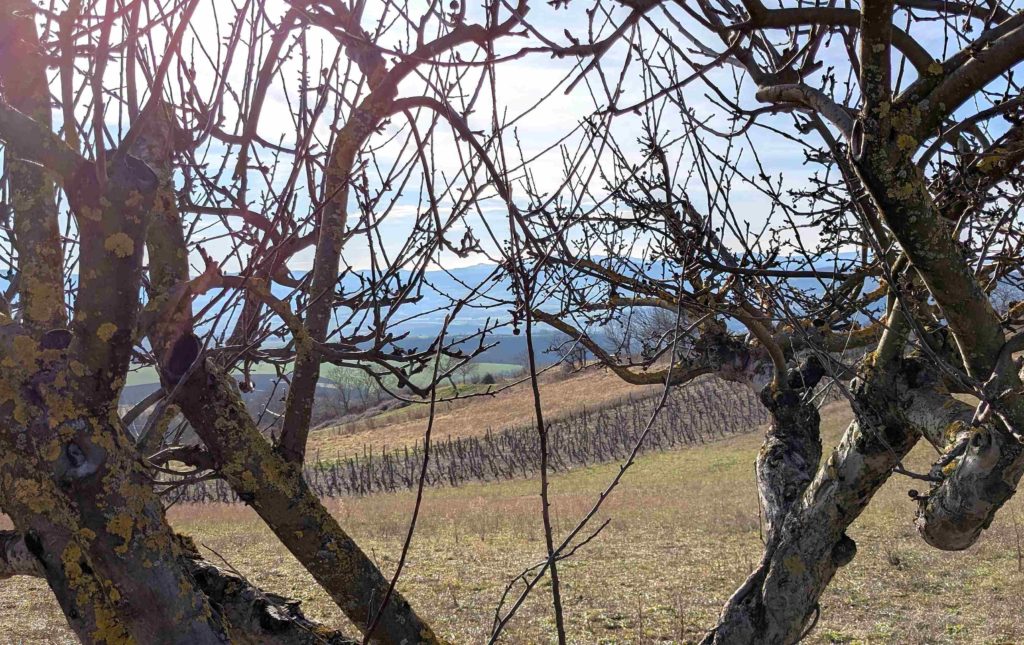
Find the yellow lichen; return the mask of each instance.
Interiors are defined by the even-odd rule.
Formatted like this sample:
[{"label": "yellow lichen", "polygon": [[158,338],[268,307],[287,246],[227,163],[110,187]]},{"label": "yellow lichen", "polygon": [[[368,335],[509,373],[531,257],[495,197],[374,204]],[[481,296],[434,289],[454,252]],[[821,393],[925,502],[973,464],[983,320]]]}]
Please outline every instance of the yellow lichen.
[{"label": "yellow lichen", "polygon": [[27,299],[27,314],[36,320],[42,320],[54,314],[62,305],[63,294],[57,289],[45,282],[36,280],[27,279],[26,291],[31,297]]},{"label": "yellow lichen", "polygon": [[912,136],[908,134],[900,134],[897,139],[897,144],[901,150],[912,150],[916,148],[918,144],[917,140]]},{"label": "yellow lichen", "polygon": [[104,342],[109,342],[117,330],[117,326],[110,322],[105,322],[97,328],[96,335]]},{"label": "yellow lichen", "polygon": [[112,534],[122,538],[125,543],[115,548],[115,551],[122,554],[126,553],[128,549],[128,545],[132,535],[134,523],[130,516],[126,514],[119,514],[110,519],[107,523],[106,528]]},{"label": "yellow lichen", "polygon": [[123,258],[130,256],[134,251],[134,242],[132,238],[123,232],[118,232],[106,238],[104,242],[104,247],[108,252],[112,253],[118,257]]},{"label": "yellow lichen", "polygon": [[978,169],[984,172],[989,172],[998,166],[1003,160],[1006,154],[1007,150],[1006,148],[998,147],[992,151],[992,153],[985,156],[977,162]]},{"label": "yellow lichen", "polygon": [[101,605],[96,605],[94,614],[96,629],[92,635],[94,641],[100,643],[107,643],[111,645],[128,645],[135,642],[134,639],[125,632],[124,628],[118,621],[114,615]]},{"label": "yellow lichen", "polygon": [[142,204],[143,200],[143,196],[139,191],[132,190],[125,201],[125,206],[130,208],[134,208]]},{"label": "yellow lichen", "polygon": [[33,480],[23,479],[15,481],[14,492],[14,496],[17,501],[25,505],[32,511],[36,513],[44,513],[52,509],[52,501],[45,495],[43,490],[39,483]]},{"label": "yellow lichen", "polygon": [[80,547],[76,543],[72,542],[66,546],[61,555],[61,558],[66,576],[73,582],[77,580],[83,573],[80,562],[82,554]]},{"label": "yellow lichen", "polygon": [[76,212],[81,218],[93,221],[100,221],[102,218],[102,211],[101,209],[86,205],[80,205]]},{"label": "yellow lichen", "polygon": [[31,420],[31,417],[27,408],[19,399],[15,403],[15,407],[13,413],[14,420],[20,425],[27,426]]},{"label": "yellow lichen", "polygon": [[19,335],[14,338],[13,344],[15,357],[21,359],[22,364],[34,361],[38,354],[38,345],[31,337],[23,335]]},{"label": "yellow lichen", "polygon": [[61,454],[61,447],[60,442],[55,439],[46,444],[43,450],[43,458],[51,462],[57,461]]}]

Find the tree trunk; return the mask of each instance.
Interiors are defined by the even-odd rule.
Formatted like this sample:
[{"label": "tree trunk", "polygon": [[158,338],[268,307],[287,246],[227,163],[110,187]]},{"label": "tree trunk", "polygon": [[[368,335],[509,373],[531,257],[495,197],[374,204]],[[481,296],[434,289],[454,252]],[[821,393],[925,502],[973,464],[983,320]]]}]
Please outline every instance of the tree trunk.
[{"label": "tree trunk", "polygon": [[[253,508],[359,629],[365,632],[390,584],[380,571],[330,514],[304,480],[301,465],[286,461],[260,433],[244,405],[231,378],[207,359],[194,370],[190,378],[181,385],[178,402],[183,412],[209,450],[219,472],[243,500]],[[380,643],[437,643],[439,639],[399,593],[394,592],[370,641]]]},{"label": "tree trunk", "polygon": [[92,410],[73,389],[76,369],[60,349],[48,349],[25,334],[13,334],[12,343],[18,351],[7,348],[0,375],[5,431],[0,436],[0,501],[36,559],[76,633],[85,642],[196,643],[221,643],[227,639],[220,621],[178,561],[178,549],[150,480],[113,408]]},{"label": "tree trunk", "polygon": [[[8,146],[4,152],[4,166],[11,192],[10,198],[14,213],[14,244],[19,254],[19,295],[22,323],[38,332],[65,326],[67,319],[63,294],[63,257],[53,179],[38,165],[21,161],[16,147]],[[0,84],[5,98],[11,106],[47,126],[51,124],[51,105],[44,53],[36,32],[33,7],[29,0],[0,0]]]},{"label": "tree trunk", "polygon": [[[788,644],[797,642],[805,634],[817,611],[819,598],[839,568],[853,560],[857,545],[844,533],[924,432],[929,437],[938,436],[944,426],[964,418],[966,406],[948,405],[940,415],[935,408],[937,384],[922,360],[898,359],[899,367],[890,371],[871,364],[852,384],[855,419],[814,480],[783,519],[775,519],[768,535],[765,554],[759,566],[728,601],[715,628],[704,638],[704,644]],[[759,481],[759,487],[774,489],[773,481]],[[766,449],[775,441],[770,433]]]},{"label": "tree trunk", "polygon": [[[226,570],[202,559],[189,539],[178,536],[182,549],[181,562],[193,577],[216,611],[228,620],[232,643],[257,645],[267,643],[278,645],[348,645],[357,642],[343,636],[340,632],[328,629],[306,618],[299,608],[298,602],[259,589],[237,574]],[[44,576],[44,569],[23,535],[15,531],[0,531],[0,579],[21,575],[40,577]]]},{"label": "tree trunk", "polygon": [[[911,264],[942,311],[966,374],[983,385],[985,402],[997,413],[969,436],[949,445],[939,462],[950,467],[932,470],[941,480],[923,497],[918,516],[918,528],[928,543],[940,549],[961,550],[973,544],[1005,502],[1011,498],[1024,471],[1024,449],[1019,438],[1024,434],[1024,398],[1021,380],[1009,355],[1004,326],[973,270],[964,259],[948,220],[935,202],[909,152],[891,144],[897,123],[914,122],[906,112],[919,108],[906,106],[892,116],[887,102],[882,117],[870,112],[864,120],[863,155],[855,164],[858,175]],[[881,63],[888,65],[888,54]]]},{"label": "tree trunk", "polygon": [[792,508],[811,482],[818,467],[822,451],[819,428],[820,417],[814,404],[800,393],[787,388],[780,391],[775,384],[769,384],[762,393],[762,399],[772,416],[772,421],[756,461],[756,470],[761,507],[764,513],[766,542],[770,545]]},{"label": "tree trunk", "polygon": [[[328,512],[303,479],[301,459],[290,462],[282,452],[275,451],[257,427],[242,400],[235,381],[198,354],[200,345],[192,330],[192,296],[180,219],[170,182],[171,170],[168,158],[159,150],[134,150],[156,170],[159,181],[152,233],[147,239],[151,280],[159,306],[150,313],[154,318],[143,326],[159,357],[161,377],[167,391],[177,390],[175,401],[208,449],[216,470],[242,499],[252,506],[294,556],[307,569],[356,626],[364,631],[387,591],[388,581]],[[399,593],[394,593],[375,631],[373,642],[390,643],[438,642],[436,637]]]},{"label": "tree trunk", "polygon": [[[116,413],[116,403],[128,365],[137,313],[142,250],[153,186],[153,173],[135,158],[115,155],[103,168],[84,160],[52,134],[44,52],[35,33],[34,8],[27,0],[0,0],[0,75],[5,99],[26,114],[16,113],[41,136],[38,146],[8,146],[5,162],[12,188],[21,307],[17,324],[5,316],[0,331],[0,506],[25,536],[24,544],[51,586],[74,631],[84,642],[219,643],[227,640],[222,624],[177,559],[177,549],[160,503]],[[32,159],[48,151],[60,154],[67,163],[59,171],[79,229],[79,288],[75,302],[74,335],[66,327],[61,244],[52,180],[36,166],[20,162],[19,154]]]}]

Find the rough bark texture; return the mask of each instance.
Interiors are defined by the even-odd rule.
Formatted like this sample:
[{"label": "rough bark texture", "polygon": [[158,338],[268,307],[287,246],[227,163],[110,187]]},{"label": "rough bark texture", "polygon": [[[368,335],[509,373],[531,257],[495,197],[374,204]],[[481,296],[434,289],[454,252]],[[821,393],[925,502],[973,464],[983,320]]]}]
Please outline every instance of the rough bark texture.
[{"label": "rough bark texture", "polygon": [[[172,130],[172,115],[160,108],[151,136],[141,137],[134,151],[154,169],[160,182],[154,198],[152,232],[147,238],[153,299],[142,324],[159,357],[161,378],[167,391],[178,391],[176,402],[207,447],[214,466],[241,498],[247,501],[360,630],[365,629],[376,608],[372,603],[384,597],[388,584],[378,569],[336,522],[305,483],[300,464],[287,461],[262,435],[245,407],[234,380],[199,355],[200,344],[192,331],[192,298],[202,288],[203,276],[190,280],[181,220],[173,194],[168,141],[161,145],[145,144]],[[394,593],[375,633],[375,642],[392,643],[436,642],[436,638],[399,593]],[[153,437],[145,447],[157,445]]]},{"label": "rough bark texture", "polygon": [[[301,465],[288,462],[263,438],[241,400],[234,381],[207,359],[181,387],[179,403],[183,412],[207,446],[219,472],[245,502],[252,506],[282,542],[313,576],[358,628],[365,631],[388,587],[388,582],[379,570],[329,513],[303,479]],[[382,643],[431,643],[440,641],[401,595],[394,592],[370,641]]]},{"label": "rough bark texture", "polygon": [[[956,82],[937,73],[923,77],[896,102],[892,98],[889,48],[891,39],[893,2],[881,0],[866,2],[862,10],[862,84],[865,100],[854,143],[856,171],[884,220],[932,296],[940,306],[967,374],[985,385],[998,416],[976,432],[966,450],[964,442],[953,443],[940,461],[952,466],[936,471],[942,479],[923,500],[917,527],[930,545],[955,551],[971,545],[1013,493],[1024,470],[1024,452],[1019,439],[1024,428],[1024,399],[1020,377],[1002,354],[1006,339],[1001,320],[958,247],[958,243],[912,158],[922,136],[929,136],[938,121],[984,84],[983,78],[1001,69],[1001,57],[1019,56],[1024,39],[1009,32],[958,70]],[[1021,31],[1010,18],[1007,29]]]},{"label": "rough bark texture", "polygon": [[931,545],[944,550],[963,550],[975,543],[983,530],[989,527],[997,511],[1015,492],[1017,483],[1024,472],[1023,447],[1018,439],[990,424],[974,427],[960,425],[964,430],[957,432],[944,457],[955,457],[947,465],[934,467],[932,474],[940,478],[942,482],[932,487],[927,495],[919,497],[917,527],[924,540]]},{"label": "rough bark texture", "polygon": [[1024,427],[1024,398],[1020,393],[1021,383],[1015,371],[999,365],[999,357],[1006,341],[999,317],[960,254],[917,172],[907,159],[894,160],[882,151],[874,151],[869,145],[866,159],[859,165],[859,171],[885,218],[920,276],[942,309],[968,374],[989,385],[990,391],[1000,393],[991,403],[1001,414],[977,431],[968,451],[959,443],[948,444],[947,449],[959,451],[959,456],[947,452],[942,461],[954,459],[952,468],[937,471],[943,479],[927,496],[918,517],[918,526],[926,541],[937,548],[956,550],[969,547],[989,524],[997,511],[1013,494],[1024,469],[1024,450],[1014,434]]},{"label": "rough bark texture", "polygon": [[229,627],[232,643],[258,645],[270,643],[274,645],[353,645],[359,642],[307,619],[302,612],[297,601],[261,590],[240,576],[201,559],[187,558],[186,565],[199,587],[206,595],[215,609],[223,615]]},{"label": "rough bark texture", "polygon": [[83,371],[62,349],[46,349],[28,335],[14,335],[15,351],[5,351],[0,378],[3,419],[0,500],[40,564],[73,628],[84,642],[217,643],[226,639],[220,621],[177,560],[178,551],[160,503],[113,406],[95,408],[76,386],[74,375]]},{"label": "rough bark texture", "polygon": [[[11,189],[11,205],[14,211],[15,246],[19,255],[19,294],[22,322],[27,326],[42,331],[64,326],[67,320],[63,295],[63,251],[60,241],[54,182],[40,166],[19,160],[17,146],[8,146],[5,150],[4,167]],[[30,0],[0,0],[0,92],[11,106],[48,127],[51,123],[51,110],[44,55],[36,33]]]},{"label": "rough bark texture", "polygon": [[[251,644],[273,643],[277,645],[348,645],[356,642],[333,630],[328,629],[306,618],[299,608],[298,602],[259,589],[240,576],[201,559],[189,539],[178,537],[183,546],[181,560],[215,610],[228,621],[232,643]],[[21,575],[37,577],[43,576],[43,568],[24,536],[14,531],[1,531],[0,536],[0,579]]]},{"label": "rough bark texture", "polygon": [[[963,407],[949,406],[950,416],[936,415],[932,406],[938,384],[923,362],[914,358],[897,359],[899,365],[890,370],[877,368],[869,355],[861,375],[851,384],[856,418],[813,481],[783,519],[774,511],[765,556],[758,568],[728,602],[715,629],[708,634],[704,642],[719,644],[760,643],[783,644],[794,643],[802,636],[817,607],[818,599],[838,569],[853,559],[857,545],[844,533],[926,429],[917,424],[927,421],[927,434],[937,435],[937,426],[963,417]],[[765,449],[774,451],[777,438],[769,436]],[[791,418],[810,421],[807,414]],[[802,474],[802,469],[793,470],[798,481]],[[774,494],[784,502],[788,495]]]},{"label": "rough bark texture", "polygon": [[[6,320],[0,332],[0,489],[0,505],[21,532],[75,632],[84,642],[219,643],[227,639],[222,623],[178,559],[178,550],[159,501],[117,415],[116,404],[130,355],[139,305],[142,251],[156,181],[144,163],[127,155],[116,155],[102,168],[83,159],[50,132],[48,106],[38,98],[48,94],[32,32],[33,14],[25,2],[0,4],[0,28],[14,34],[15,41],[3,40],[5,58],[4,96],[43,116],[41,123],[9,110],[8,116],[27,125],[13,131],[37,138],[35,147],[13,147],[33,160],[60,158],[59,171],[79,229],[79,287],[72,330],[45,327],[63,321],[63,293],[53,217],[43,194],[52,190],[40,184],[22,186],[38,193],[37,199],[17,201],[15,218],[26,222],[19,234],[36,243],[20,246],[18,271],[32,278],[20,324]],[[40,181],[40,176],[18,171],[18,181]]]},{"label": "rough bark texture", "polygon": [[772,416],[772,421],[756,461],[756,469],[758,488],[764,520],[764,531],[770,544],[793,506],[812,480],[820,462],[822,451],[819,428],[820,418],[816,407],[791,389],[779,391],[770,384],[761,395]]}]

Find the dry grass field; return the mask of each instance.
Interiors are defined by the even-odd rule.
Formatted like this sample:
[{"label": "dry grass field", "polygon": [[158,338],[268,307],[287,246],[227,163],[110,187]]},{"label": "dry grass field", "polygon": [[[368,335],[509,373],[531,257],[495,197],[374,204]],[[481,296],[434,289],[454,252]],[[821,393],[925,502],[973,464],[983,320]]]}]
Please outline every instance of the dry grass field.
[{"label": "dry grass field", "polygon": [[[726,598],[755,564],[760,548],[752,463],[761,438],[755,433],[712,444],[642,457],[602,513],[612,521],[602,535],[561,567],[571,640],[575,643],[688,643],[700,638]],[[964,553],[942,553],[925,546],[912,529],[913,507],[905,492],[916,485],[905,478],[893,478],[850,532],[860,547],[857,559],[842,571],[823,600],[821,620],[807,643],[1024,643],[1024,575],[1021,570],[1021,541],[1024,537],[1024,502],[1015,498],[976,546]],[[482,643],[489,632],[495,605],[507,581],[543,554],[536,480],[528,480],[429,490],[401,589],[453,643]],[[195,537],[214,561],[221,557],[263,587],[303,599],[307,615],[343,627],[343,619],[263,525],[243,506],[197,506],[171,509],[175,527]],[[21,578],[0,582],[0,643],[73,643],[55,603],[42,581]],[[396,562],[413,497],[405,493],[330,502],[342,523],[389,573]],[[618,468],[611,464],[554,476],[553,499],[559,533],[567,532]],[[554,637],[546,586],[541,586],[515,619],[505,637],[505,643],[550,643]],[[836,442],[850,414],[844,403],[831,404],[823,414],[826,444]],[[923,469],[931,450],[921,446],[909,464]]]}]

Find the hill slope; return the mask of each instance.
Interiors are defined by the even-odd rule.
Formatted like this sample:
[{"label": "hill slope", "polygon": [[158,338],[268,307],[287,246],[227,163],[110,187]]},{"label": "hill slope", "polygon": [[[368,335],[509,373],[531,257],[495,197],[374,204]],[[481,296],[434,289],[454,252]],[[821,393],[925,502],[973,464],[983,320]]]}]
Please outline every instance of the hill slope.
[{"label": "hill slope", "polygon": [[[412,445],[423,439],[428,409],[427,403],[417,403],[410,406],[351,424],[324,428],[311,433],[308,454],[326,459],[362,454],[366,450],[379,453],[382,448],[394,449]],[[531,423],[534,415],[533,395],[528,381],[514,385],[494,388],[494,394],[482,394],[437,404],[433,433],[434,438],[483,436],[488,430],[497,430]],[[649,396],[660,389],[655,386],[635,386],[627,384],[609,372],[596,367],[591,367],[567,377],[543,376],[541,380],[541,401],[546,420],[553,421],[577,410],[603,408],[629,397]],[[468,391],[485,391],[480,387]]]},{"label": "hill slope", "polygon": [[[723,602],[757,562],[761,550],[753,462],[762,438],[758,432],[710,444],[641,457],[594,521],[612,520],[602,534],[560,567],[571,642],[580,643],[694,643],[713,622]],[[962,553],[943,553],[925,546],[912,528],[914,503],[905,494],[915,483],[893,477],[849,532],[858,545],[858,558],[842,570],[822,601],[821,620],[805,642],[817,644],[852,643],[1024,643],[1024,575],[1017,566],[1021,544],[1014,522],[1024,511],[1024,499],[1012,499],[977,545]],[[536,479],[428,490],[400,589],[445,637],[456,643],[485,643],[496,605],[508,580],[543,557]],[[340,613],[253,513],[242,505],[171,508],[172,524],[224,558],[256,584],[303,599],[307,614],[339,627],[345,625]],[[400,552],[415,494],[406,492],[328,502],[342,523],[390,576]],[[73,642],[51,593],[40,580],[18,578],[5,581],[0,613],[5,642],[60,643]],[[556,532],[563,536],[590,507],[619,466],[607,464],[553,476],[552,498]],[[541,585],[513,621],[502,643],[552,643],[549,586]],[[847,405],[838,402],[822,410],[825,448],[835,445],[850,415]],[[930,447],[918,446],[907,465],[920,471],[932,457]]]}]

